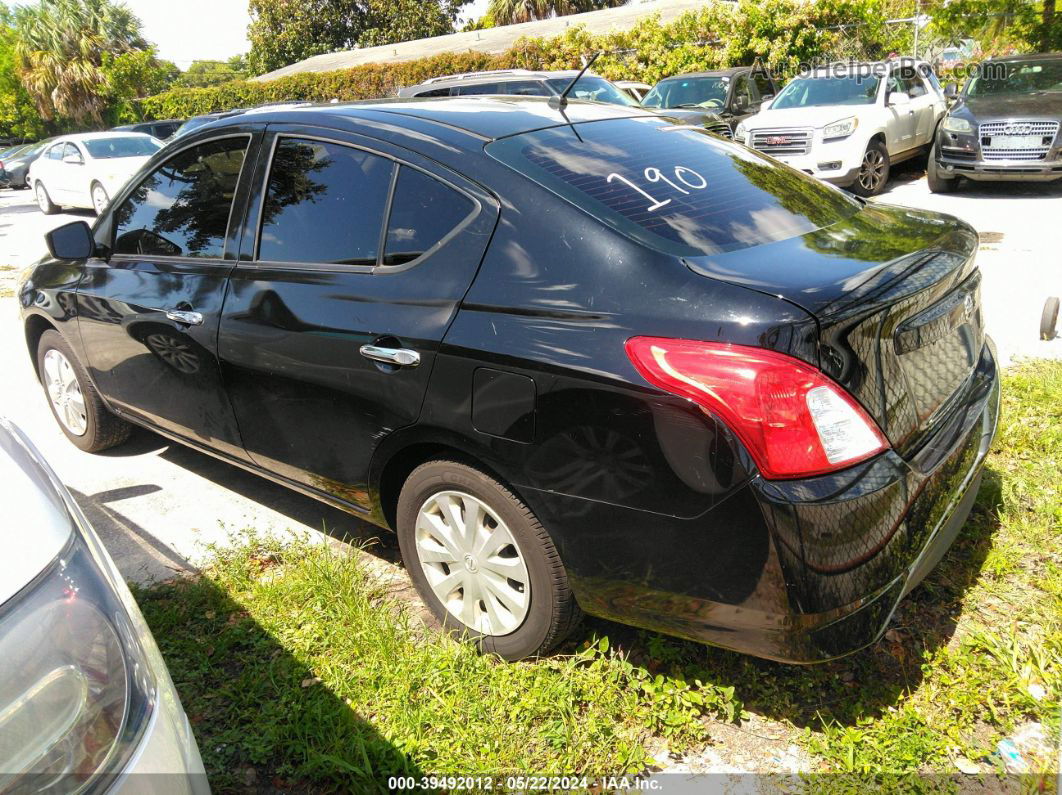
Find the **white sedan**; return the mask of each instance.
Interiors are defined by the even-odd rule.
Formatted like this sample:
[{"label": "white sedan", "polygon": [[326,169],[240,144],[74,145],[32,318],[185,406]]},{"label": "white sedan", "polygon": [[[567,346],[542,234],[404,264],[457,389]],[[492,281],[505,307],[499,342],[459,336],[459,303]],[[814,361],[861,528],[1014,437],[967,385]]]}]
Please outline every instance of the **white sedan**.
[{"label": "white sedan", "polygon": [[147,134],[110,131],[64,136],[55,140],[31,165],[28,180],[34,190],[38,205],[44,214],[53,214],[62,206],[94,209],[98,214],[131,176],[137,172],[164,143]]}]

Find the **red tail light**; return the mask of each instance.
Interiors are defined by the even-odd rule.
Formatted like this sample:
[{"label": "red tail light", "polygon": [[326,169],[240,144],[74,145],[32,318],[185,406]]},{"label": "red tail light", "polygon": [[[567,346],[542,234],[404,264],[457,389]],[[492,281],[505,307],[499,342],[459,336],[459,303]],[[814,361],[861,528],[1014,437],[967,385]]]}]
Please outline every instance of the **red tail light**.
[{"label": "red tail light", "polygon": [[638,371],[651,383],[673,394],[685,396],[724,422],[743,442],[764,477],[774,479],[804,477],[838,470],[878,454],[888,448],[888,442],[865,410],[838,385],[812,366],[790,356],[754,347],[668,338],[634,337],[626,342],[626,352]]}]

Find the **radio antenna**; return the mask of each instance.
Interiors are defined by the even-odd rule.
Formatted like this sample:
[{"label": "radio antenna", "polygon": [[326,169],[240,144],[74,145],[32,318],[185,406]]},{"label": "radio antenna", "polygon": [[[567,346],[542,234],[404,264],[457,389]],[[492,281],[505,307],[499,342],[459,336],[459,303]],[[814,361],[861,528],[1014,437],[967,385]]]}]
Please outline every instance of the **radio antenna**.
[{"label": "radio antenna", "polygon": [[567,97],[569,93],[602,53],[600,50],[593,54],[584,66],[559,95],[550,97],[548,101],[549,106],[556,110],[563,110],[567,105]]}]

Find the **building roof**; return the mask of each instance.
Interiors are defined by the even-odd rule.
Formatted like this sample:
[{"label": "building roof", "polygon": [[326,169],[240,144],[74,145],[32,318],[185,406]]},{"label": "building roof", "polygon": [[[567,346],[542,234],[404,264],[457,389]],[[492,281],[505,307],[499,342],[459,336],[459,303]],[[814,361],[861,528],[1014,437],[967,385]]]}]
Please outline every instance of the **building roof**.
[{"label": "building roof", "polygon": [[641,19],[657,13],[664,24],[689,11],[703,8],[708,0],[633,0],[624,6],[530,22],[475,31],[464,32],[375,47],[318,55],[254,78],[258,81],[266,81],[293,74],[339,70],[370,63],[398,63],[441,54],[467,51],[497,54],[506,51],[521,37],[551,37],[561,35],[571,27],[582,26],[591,34],[603,34],[610,31],[631,29]]}]

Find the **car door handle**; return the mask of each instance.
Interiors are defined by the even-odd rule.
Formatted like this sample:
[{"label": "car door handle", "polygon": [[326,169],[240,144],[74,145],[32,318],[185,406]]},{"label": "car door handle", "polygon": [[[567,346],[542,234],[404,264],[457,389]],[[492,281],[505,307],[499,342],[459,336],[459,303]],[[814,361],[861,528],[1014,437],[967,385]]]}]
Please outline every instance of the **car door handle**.
[{"label": "car door handle", "polygon": [[167,309],[163,311],[167,319],[186,325],[202,325],[204,319],[202,314],[198,312],[174,309]]},{"label": "car door handle", "polygon": [[418,352],[407,349],[383,347],[367,344],[360,347],[361,355],[371,360],[406,367],[417,367],[420,362],[420,356]]}]

